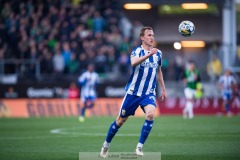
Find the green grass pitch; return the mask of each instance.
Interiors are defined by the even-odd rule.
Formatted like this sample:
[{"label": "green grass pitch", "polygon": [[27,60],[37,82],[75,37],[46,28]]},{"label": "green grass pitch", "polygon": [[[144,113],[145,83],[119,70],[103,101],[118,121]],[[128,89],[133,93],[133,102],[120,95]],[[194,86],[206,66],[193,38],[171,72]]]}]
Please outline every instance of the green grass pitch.
[{"label": "green grass pitch", "polygon": [[[106,135],[109,126],[116,117],[95,117],[86,119],[85,123],[80,123],[76,117],[69,118],[40,118],[18,119],[12,119],[0,118],[0,160],[24,160],[28,159],[41,160],[75,160],[79,159],[79,152],[99,152]],[[240,116],[229,118],[225,117],[205,116],[197,116],[191,120],[185,120],[178,116],[162,116],[155,118],[154,126],[144,146],[144,152],[161,152],[161,160],[220,160],[240,160]],[[117,135],[113,140],[109,152],[133,152],[138,141],[139,135],[144,118],[131,117],[119,131]]]}]

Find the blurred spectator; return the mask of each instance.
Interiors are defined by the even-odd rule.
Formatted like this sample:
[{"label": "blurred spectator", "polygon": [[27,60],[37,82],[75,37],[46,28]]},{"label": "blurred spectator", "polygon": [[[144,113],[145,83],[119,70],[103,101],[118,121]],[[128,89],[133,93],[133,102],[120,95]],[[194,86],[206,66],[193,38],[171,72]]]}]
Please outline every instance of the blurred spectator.
[{"label": "blurred spectator", "polygon": [[5,96],[4,94],[5,98],[18,98],[18,93],[14,91],[14,88],[13,87],[9,87],[7,92],[5,92]]},{"label": "blurred spectator", "polygon": [[79,66],[79,62],[76,58],[76,54],[74,53],[72,53],[71,56],[70,60],[67,67],[68,71],[68,73],[75,74],[73,73],[77,73]]},{"label": "blurred spectator", "polygon": [[4,68],[2,64],[1,63],[4,59],[5,54],[5,50],[2,48],[0,48],[0,74],[3,74],[4,72]]},{"label": "blurred spectator", "polygon": [[[2,1],[0,8],[0,49],[4,45],[3,42],[8,46],[4,50],[4,58],[24,59],[28,58],[33,63],[28,66],[20,64],[13,64],[13,70],[8,65],[9,72],[14,72],[16,67],[19,70],[26,70],[29,74],[36,75],[36,61],[40,62],[41,73],[45,73],[49,74],[54,72],[61,73],[63,72],[62,68],[65,67],[64,73],[74,73],[85,70],[90,61],[96,62],[96,69],[103,73],[111,72],[115,64],[121,62],[117,60],[120,52],[128,52],[130,45],[138,42],[134,40],[131,44],[132,37],[130,37],[133,28],[131,22],[123,15],[121,15],[120,8],[118,8],[115,1],[102,0],[86,1],[79,0],[67,1],[55,1],[47,0],[34,2],[30,0],[25,1]],[[136,22],[134,26],[136,30],[142,27],[141,22]],[[75,60],[71,61],[72,53],[75,53]],[[64,60],[64,65],[62,62],[62,57]],[[77,63],[79,67],[76,69]],[[136,38],[139,39],[139,34]],[[124,30],[119,29],[124,28]]]},{"label": "blurred spectator", "polygon": [[209,76],[211,81],[214,82],[221,76],[222,72],[222,66],[221,62],[218,58],[216,54],[213,54],[211,60],[208,62],[207,67],[207,72]]},{"label": "blurred spectator", "polygon": [[130,38],[131,34],[131,31],[133,27],[131,23],[126,17],[122,17],[120,21],[120,23],[119,28],[120,28],[124,38]]},{"label": "blurred spectator", "polygon": [[122,40],[124,41],[120,44],[119,51],[122,52],[128,52],[130,48],[130,44],[128,38],[126,37]]},{"label": "blurred spectator", "polygon": [[64,42],[63,44],[63,48],[62,53],[61,53],[64,59],[65,68],[67,66],[68,66],[71,56],[72,52],[71,53],[70,47],[68,42]]},{"label": "blurred spectator", "polygon": [[234,64],[236,66],[240,66],[240,48],[238,46],[237,51],[237,52]]},{"label": "blurred spectator", "polygon": [[107,61],[108,69],[106,69],[110,72],[114,71],[113,70],[114,65],[116,60],[116,56],[114,47],[108,47],[107,54]]},{"label": "blurred spectator", "polygon": [[68,90],[68,98],[72,99],[79,98],[80,98],[80,92],[76,84],[77,83],[72,82],[70,85],[69,89]]},{"label": "blurred spectator", "polygon": [[4,48],[0,48],[0,60],[3,60],[5,56],[5,49]]},{"label": "blurred spectator", "polygon": [[133,26],[133,39],[134,41],[138,40],[140,35],[139,36],[140,31],[143,26],[140,21],[136,21],[138,20],[134,21]]},{"label": "blurred spectator", "polygon": [[43,54],[40,58],[41,62],[40,64],[41,66],[41,72],[44,73],[48,73],[46,74],[52,73],[53,69],[52,56],[50,52],[49,54],[49,50],[46,48],[44,48],[43,51],[42,55]]},{"label": "blurred spectator", "polygon": [[175,75],[176,70],[175,67],[176,65],[174,60],[173,59],[169,59],[169,63],[166,73],[167,71],[167,77],[165,77],[169,80],[175,80],[176,78],[176,73]]},{"label": "blurred spectator", "polygon": [[53,58],[53,68],[55,73],[63,73],[65,65],[64,63],[64,59],[60,51],[61,50],[57,50],[54,55]]},{"label": "blurred spectator", "polygon": [[30,56],[29,54],[28,59],[30,59],[30,63],[28,67],[28,76],[30,77],[34,75],[35,74],[36,66],[35,62],[38,60],[38,56],[37,49],[35,45],[32,45],[30,49]]},{"label": "blurred spectator", "polygon": [[103,18],[101,16],[99,12],[95,12],[94,14],[93,25],[93,29],[94,33],[100,32],[101,34],[103,32],[104,26],[105,24],[103,23],[105,23]]},{"label": "blurred spectator", "polygon": [[79,57],[79,63],[80,73],[81,73],[86,70],[89,63],[87,58],[86,53],[81,53]]},{"label": "blurred spectator", "polygon": [[122,52],[120,56],[118,62],[119,60],[119,65],[121,74],[128,74],[128,69],[129,63],[130,59],[129,61],[129,56],[126,52]]},{"label": "blurred spectator", "polygon": [[95,58],[95,64],[96,72],[99,73],[105,73],[106,70],[107,58],[105,54],[106,47],[105,49],[105,47],[101,47],[103,48],[100,48]]},{"label": "blurred spectator", "polygon": [[175,80],[177,81],[181,80],[182,77],[181,77],[183,74],[185,65],[184,67],[184,60],[182,56],[183,55],[177,54],[175,57]]},{"label": "blurred spectator", "polygon": [[117,47],[121,44],[122,40],[119,29],[115,27],[114,27],[112,32],[109,36],[109,39],[110,43],[111,43]]}]

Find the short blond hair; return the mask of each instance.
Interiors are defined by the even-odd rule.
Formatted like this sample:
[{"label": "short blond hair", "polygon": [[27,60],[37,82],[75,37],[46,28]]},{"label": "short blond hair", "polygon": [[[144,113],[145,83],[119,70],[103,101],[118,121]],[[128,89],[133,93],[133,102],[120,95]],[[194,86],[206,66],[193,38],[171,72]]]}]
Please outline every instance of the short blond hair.
[{"label": "short blond hair", "polygon": [[140,32],[140,37],[145,35],[145,31],[148,30],[153,30],[152,27],[146,26],[147,27],[143,27]]}]

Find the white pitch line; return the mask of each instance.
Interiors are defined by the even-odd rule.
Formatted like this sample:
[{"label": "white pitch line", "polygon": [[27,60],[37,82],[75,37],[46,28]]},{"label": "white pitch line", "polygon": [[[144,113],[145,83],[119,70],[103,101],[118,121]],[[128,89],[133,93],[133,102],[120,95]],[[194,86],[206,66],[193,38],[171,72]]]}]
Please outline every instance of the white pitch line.
[{"label": "white pitch line", "polygon": [[[82,132],[72,132],[62,131],[68,128],[60,128],[58,129],[54,129],[49,132],[53,134],[57,134],[72,135],[87,136],[106,136],[106,133],[88,133],[84,132],[86,133]],[[139,134],[117,134],[117,136],[139,136]]]},{"label": "white pitch line", "polygon": [[[187,137],[185,136],[192,137],[240,137],[240,135],[237,133],[233,133],[219,134],[215,132],[204,134],[197,134],[197,135],[190,132],[186,132],[188,133],[178,133],[160,134],[151,134],[151,136],[156,137],[169,137],[173,136],[178,137]],[[75,132],[65,131],[70,128],[57,128],[59,129],[54,129],[50,131],[53,134],[71,135],[80,136],[106,136],[106,133],[98,133],[80,132]],[[120,136],[120,137],[124,136],[129,137],[137,137],[141,134],[124,134],[120,133],[115,136]],[[77,127],[73,127],[70,129],[75,128],[79,128]]]},{"label": "white pitch line", "polygon": [[[0,141],[9,140],[22,140],[39,139],[44,139],[49,138],[47,139],[60,138],[71,138],[75,137],[77,138],[80,136],[104,136],[105,138],[106,134],[104,133],[88,133],[70,132],[65,132],[57,131],[60,129],[55,129],[50,131],[52,132],[50,133],[54,134],[58,134],[60,135],[50,136],[37,136],[19,137],[0,137]],[[210,138],[215,137],[220,137],[218,138],[224,137],[228,137],[233,138],[231,137],[239,138],[240,136],[239,134],[234,135],[228,134],[216,135],[212,134],[208,134],[202,135],[204,134],[195,135],[191,135],[185,134],[187,135],[177,133],[173,134],[174,133],[170,134],[155,134],[157,135],[152,134],[151,137],[173,137],[171,136],[180,137],[184,137],[188,136],[189,138],[202,137]],[[137,137],[140,135],[138,134],[118,134],[115,136],[126,137]]]},{"label": "white pitch line", "polygon": [[21,137],[1,137],[0,140],[21,140],[36,139],[42,139],[51,138],[49,139],[56,138],[63,138],[66,137],[64,138],[68,137],[72,137],[70,138],[75,137],[79,137],[77,135],[75,136],[71,135],[73,136],[62,136],[58,135],[60,136],[35,136]]}]

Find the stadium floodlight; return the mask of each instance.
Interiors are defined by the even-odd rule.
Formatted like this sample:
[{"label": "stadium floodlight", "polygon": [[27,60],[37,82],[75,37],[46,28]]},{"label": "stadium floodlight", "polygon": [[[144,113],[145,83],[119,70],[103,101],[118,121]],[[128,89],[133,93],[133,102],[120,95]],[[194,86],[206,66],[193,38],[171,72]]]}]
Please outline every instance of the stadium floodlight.
[{"label": "stadium floodlight", "polygon": [[124,3],[124,8],[128,10],[147,10],[152,8],[151,4],[147,3],[126,3],[125,5]]},{"label": "stadium floodlight", "polygon": [[205,47],[205,42],[203,41],[181,41],[181,46],[187,48],[201,48]]},{"label": "stadium floodlight", "polygon": [[181,47],[181,43],[177,42],[176,41],[173,45],[176,50],[180,50],[182,46]]},{"label": "stadium floodlight", "polygon": [[209,6],[205,3],[182,3],[181,6],[183,9],[207,9],[208,7]]}]

